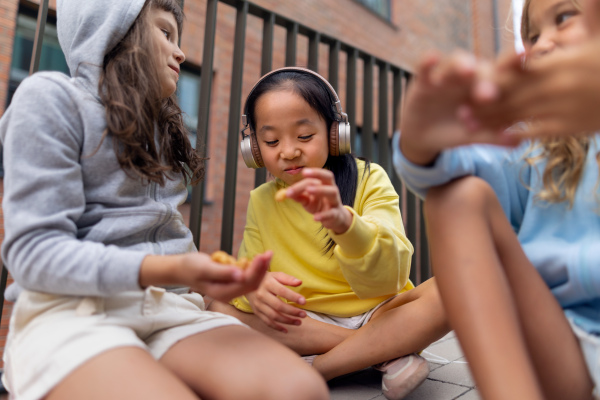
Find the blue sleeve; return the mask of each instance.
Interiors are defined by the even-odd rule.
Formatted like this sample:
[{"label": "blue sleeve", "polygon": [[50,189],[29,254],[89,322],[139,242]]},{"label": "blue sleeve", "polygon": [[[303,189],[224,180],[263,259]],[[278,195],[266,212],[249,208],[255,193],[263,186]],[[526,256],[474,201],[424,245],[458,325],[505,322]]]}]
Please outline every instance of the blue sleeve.
[{"label": "blue sleeve", "polygon": [[591,301],[600,298],[600,244],[598,241],[588,240],[582,243],[577,243],[569,244],[566,249],[563,249],[562,256],[558,258],[566,268],[562,282],[552,288],[552,292],[562,306],[567,307]]},{"label": "blue sleeve", "polygon": [[529,195],[526,185],[530,179],[530,168],[522,161],[522,157],[529,145],[524,145],[514,150],[498,146],[488,145],[477,145],[463,146],[445,150],[439,155],[431,166],[422,166],[411,163],[402,153],[399,146],[400,132],[396,132],[393,139],[393,161],[395,170],[409,190],[424,200],[429,188],[439,186],[461,177],[468,176],[476,176],[486,181],[494,190],[503,209],[516,232],[519,228]]},{"label": "blue sleeve", "polygon": [[61,294],[105,296],[127,290],[139,290],[139,268],[146,253],[79,239],[77,235],[77,222],[87,207],[80,158],[84,130],[77,106],[64,86],[56,80],[33,75],[23,82],[17,91],[9,108],[0,122],[0,134],[4,148],[5,190],[3,201],[6,235],[2,248],[2,256],[15,281],[25,289]]}]

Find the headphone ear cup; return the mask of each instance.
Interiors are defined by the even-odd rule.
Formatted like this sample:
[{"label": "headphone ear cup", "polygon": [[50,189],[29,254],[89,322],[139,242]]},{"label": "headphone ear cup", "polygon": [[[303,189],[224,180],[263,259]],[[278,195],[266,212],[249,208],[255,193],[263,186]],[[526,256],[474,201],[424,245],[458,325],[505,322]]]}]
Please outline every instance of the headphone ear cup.
[{"label": "headphone ear cup", "polygon": [[265,167],[264,166],[264,164],[255,134],[251,134],[250,137],[252,153],[254,159],[259,168]]},{"label": "headphone ear cup", "polygon": [[241,142],[240,145],[241,150],[244,161],[247,167],[256,169],[264,166],[262,158],[255,135],[251,133],[250,135],[244,137]]},{"label": "headphone ear cup", "polygon": [[338,136],[338,147],[339,155],[350,154],[351,152],[351,135],[350,124],[343,121],[339,123]]},{"label": "headphone ear cup", "polygon": [[339,122],[335,121],[333,121],[329,134],[329,154],[332,156],[339,156],[340,154],[339,139]]}]

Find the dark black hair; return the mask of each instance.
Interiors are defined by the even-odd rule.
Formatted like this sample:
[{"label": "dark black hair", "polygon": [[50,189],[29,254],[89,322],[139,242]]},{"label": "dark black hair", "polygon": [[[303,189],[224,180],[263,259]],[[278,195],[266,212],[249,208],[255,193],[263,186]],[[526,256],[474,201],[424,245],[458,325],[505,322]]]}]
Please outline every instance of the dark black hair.
[{"label": "dark black hair", "polygon": [[[290,90],[302,97],[325,121],[329,132],[334,121],[341,122],[341,116],[337,113],[334,105],[335,101],[334,97],[327,85],[314,75],[307,72],[286,70],[268,76],[255,87],[247,99],[245,113],[252,136],[256,131],[256,122],[254,115],[257,100],[264,94],[276,90]],[[346,154],[339,156],[329,155],[324,167],[332,171],[341,196],[342,203],[353,208],[358,184],[358,171],[354,154]],[[329,237],[323,249],[324,254],[330,253],[336,243]],[[371,169],[369,160],[365,160],[365,173]]]}]

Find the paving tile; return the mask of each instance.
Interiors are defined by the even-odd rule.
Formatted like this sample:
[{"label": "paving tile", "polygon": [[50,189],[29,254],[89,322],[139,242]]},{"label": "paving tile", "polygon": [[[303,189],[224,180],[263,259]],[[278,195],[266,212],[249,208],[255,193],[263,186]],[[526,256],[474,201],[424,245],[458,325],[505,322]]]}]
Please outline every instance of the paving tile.
[{"label": "paving tile", "polygon": [[439,368],[429,374],[429,379],[432,379],[440,381],[447,382],[464,386],[472,387],[476,386],[470,372],[466,359],[463,357]]},{"label": "paving tile", "polygon": [[457,400],[480,400],[482,399],[477,389],[471,389],[470,391],[456,399]]},{"label": "paving tile", "polygon": [[463,354],[457,339],[456,338],[452,338],[442,341],[436,342],[424,350],[421,355],[430,362],[440,364],[445,364],[463,357]]},{"label": "paving tile", "polygon": [[404,399],[406,400],[451,400],[460,396],[471,389],[469,388],[444,382],[435,381],[435,380],[428,379]]}]

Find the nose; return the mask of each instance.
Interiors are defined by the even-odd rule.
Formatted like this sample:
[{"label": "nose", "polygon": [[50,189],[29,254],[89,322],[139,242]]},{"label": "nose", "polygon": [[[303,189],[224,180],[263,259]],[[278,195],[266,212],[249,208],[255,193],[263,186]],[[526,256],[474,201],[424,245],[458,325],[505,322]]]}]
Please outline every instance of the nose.
[{"label": "nose", "polygon": [[547,34],[545,35],[540,35],[536,43],[531,47],[531,53],[534,58],[538,58],[550,54],[556,47],[556,42],[552,34]]},{"label": "nose", "polygon": [[296,146],[292,144],[288,145],[286,145],[282,146],[280,156],[282,159],[291,160],[296,158],[300,156],[301,152],[299,148]]},{"label": "nose", "polygon": [[185,60],[186,59],[185,55],[177,45],[175,45],[174,57],[176,61],[180,64],[182,64]]}]

